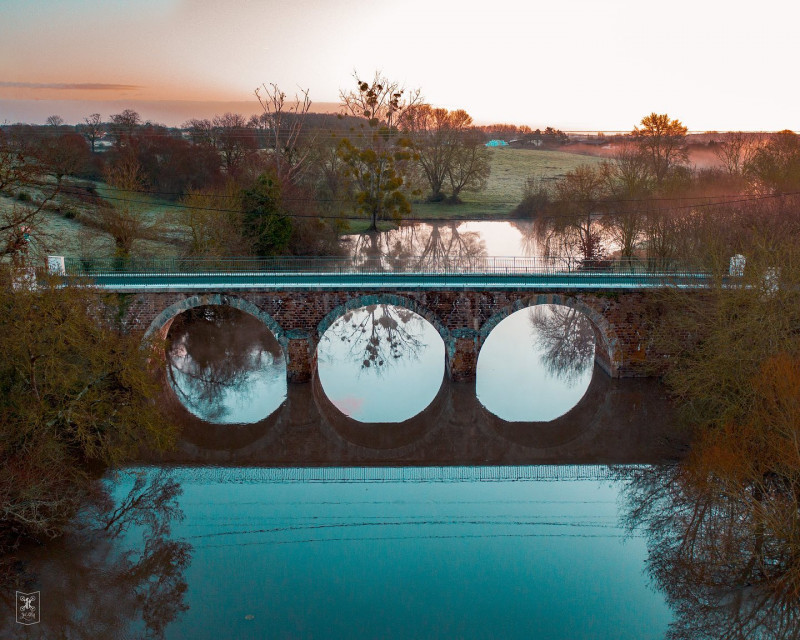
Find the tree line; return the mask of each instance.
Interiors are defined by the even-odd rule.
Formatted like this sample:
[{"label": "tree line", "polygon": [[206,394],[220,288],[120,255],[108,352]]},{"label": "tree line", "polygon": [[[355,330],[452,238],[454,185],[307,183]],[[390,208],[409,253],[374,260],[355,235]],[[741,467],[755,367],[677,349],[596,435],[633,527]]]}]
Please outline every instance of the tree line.
[{"label": "tree line", "polygon": [[[4,211],[0,233],[31,235],[39,212],[54,208],[59,196],[73,196],[92,211],[84,221],[113,237],[117,257],[128,257],[138,241],[158,238],[169,224],[156,224],[144,214],[142,193],[188,206],[176,221],[186,229],[188,255],[229,254],[336,253],[336,234],[346,226],[346,217],[363,216],[374,231],[381,220],[397,221],[409,212],[413,200],[459,204],[464,192],[484,189],[490,170],[488,151],[484,147],[485,136],[464,110],[447,111],[425,104],[419,91],[409,92],[377,73],[368,81],[355,77],[355,89],[341,91],[341,114],[310,114],[311,101],[306,91],[289,100],[277,85],[265,85],[255,92],[262,112],[248,119],[233,113],[185,122],[182,130],[143,121],[138,112],[127,109],[105,121],[96,113],[76,127],[68,127],[55,115],[42,127],[15,125],[0,128],[0,189],[21,202],[11,213]],[[6,238],[0,250],[3,255],[20,256],[24,238]],[[112,189],[99,194],[93,180],[103,182]],[[213,208],[215,216],[203,215]]]},{"label": "tree line", "polygon": [[[597,265],[612,255],[625,260],[645,259],[661,265],[680,259],[690,259],[703,264],[709,216],[736,218],[740,212],[758,208],[757,201],[773,199],[793,200],[800,189],[800,137],[788,130],[772,134],[733,132],[718,136],[707,148],[715,157],[715,167],[697,168],[691,165],[687,140],[687,127],[669,115],[652,113],[644,118],[628,135],[614,137],[612,157],[600,164],[579,166],[550,185],[533,175],[527,182],[524,195],[514,214],[536,220],[540,238],[549,252],[579,255],[590,265]],[[721,224],[722,231],[727,234],[731,225]],[[733,240],[727,250],[737,252]]]}]

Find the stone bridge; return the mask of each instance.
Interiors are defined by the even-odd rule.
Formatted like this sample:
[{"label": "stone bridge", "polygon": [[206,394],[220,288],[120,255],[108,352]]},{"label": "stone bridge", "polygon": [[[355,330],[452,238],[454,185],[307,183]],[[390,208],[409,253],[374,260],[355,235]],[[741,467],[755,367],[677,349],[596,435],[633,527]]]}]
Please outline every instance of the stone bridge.
[{"label": "stone bridge", "polygon": [[319,340],[328,327],[348,310],[375,304],[389,304],[408,309],[422,316],[437,329],[446,347],[446,370],[451,381],[474,381],[479,352],[488,335],[497,324],[515,311],[539,304],[556,304],[574,308],[589,318],[596,333],[596,363],[612,377],[638,377],[647,375],[644,292],[634,290],[518,289],[500,288],[472,289],[428,288],[421,290],[399,287],[368,291],[348,288],[334,289],[271,290],[239,287],[217,291],[125,289],[121,294],[121,321],[129,329],[145,331],[146,336],[166,336],[174,318],[184,311],[203,305],[228,305],[261,319],[281,343],[286,356],[288,381],[307,382],[313,378],[316,365],[316,348]]}]

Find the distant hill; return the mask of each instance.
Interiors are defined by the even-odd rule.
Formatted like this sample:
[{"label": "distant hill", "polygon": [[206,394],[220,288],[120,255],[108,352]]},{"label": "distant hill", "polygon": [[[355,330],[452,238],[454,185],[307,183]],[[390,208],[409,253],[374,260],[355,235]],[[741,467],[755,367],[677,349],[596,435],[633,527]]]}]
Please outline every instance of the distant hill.
[{"label": "distant hill", "polygon": [[[16,100],[0,99],[0,124],[21,122],[35,124],[44,124],[47,117],[54,114],[60,115],[68,125],[82,123],[85,117],[93,113],[100,113],[104,121],[110,116],[129,108],[138,112],[144,120],[171,126],[179,126],[184,122],[192,118],[208,118],[227,112],[239,113],[247,117],[261,112],[261,108],[256,99],[245,101],[146,101],[128,100],[106,101],[50,100]],[[339,112],[339,104],[334,102],[312,102],[312,112],[334,114]]]}]

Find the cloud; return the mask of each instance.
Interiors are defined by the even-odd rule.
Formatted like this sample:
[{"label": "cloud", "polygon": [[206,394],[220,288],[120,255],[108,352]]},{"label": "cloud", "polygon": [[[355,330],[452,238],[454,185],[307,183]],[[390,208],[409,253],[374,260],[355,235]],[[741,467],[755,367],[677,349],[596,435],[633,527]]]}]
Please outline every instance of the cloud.
[{"label": "cloud", "polygon": [[42,83],[20,82],[0,81],[0,88],[16,88],[39,89],[64,90],[106,91],[130,91],[144,88],[138,85],[116,84],[92,83]]}]

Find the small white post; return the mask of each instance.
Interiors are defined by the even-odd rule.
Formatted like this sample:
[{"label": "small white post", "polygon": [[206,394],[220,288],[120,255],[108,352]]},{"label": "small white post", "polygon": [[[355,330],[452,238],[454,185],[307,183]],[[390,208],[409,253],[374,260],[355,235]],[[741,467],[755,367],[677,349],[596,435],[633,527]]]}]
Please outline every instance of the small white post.
[{"label": "small white post", "polygon": [[736,276],[740,277],[744,276],[744,272],[745,268],[746,260],[745,256],[741,254],[737,254],[730,258],[729,275],[732,276]]},{"label": "small white post", "polygon": [[65,264],[65,258],[62,256],[48,256],[47,261],[48,273],[55,275],[66,275]]}]

